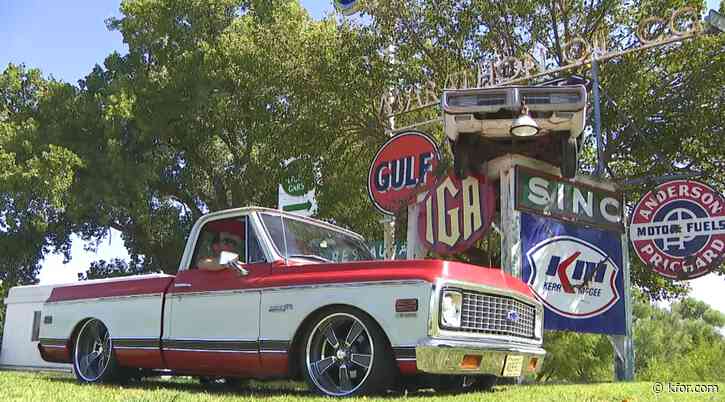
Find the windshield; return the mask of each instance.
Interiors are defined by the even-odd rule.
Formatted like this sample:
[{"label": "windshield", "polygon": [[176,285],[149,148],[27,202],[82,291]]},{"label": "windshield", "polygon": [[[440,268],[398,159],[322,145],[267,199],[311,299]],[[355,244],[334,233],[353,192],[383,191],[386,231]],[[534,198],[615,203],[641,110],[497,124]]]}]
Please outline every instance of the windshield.
[{"label": "windshield", "polygon": [[366,260],[372,260],[373,257],[362,241],[345,233],[333,230],[307,222],[277,215],[266,214],[262,213],[261,217],[279,253],[284,256],[287,249],[286,257],[291,258],[297,257],[306,258],[323,262],[340,262]]}]

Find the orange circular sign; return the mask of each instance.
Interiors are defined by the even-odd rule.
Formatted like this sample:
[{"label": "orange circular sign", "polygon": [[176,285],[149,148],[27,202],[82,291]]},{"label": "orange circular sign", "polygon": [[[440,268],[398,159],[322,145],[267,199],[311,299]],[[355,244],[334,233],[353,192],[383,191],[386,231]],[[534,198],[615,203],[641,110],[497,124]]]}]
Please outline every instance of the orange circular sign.
[{"label": "orange circular sign", "polygon": [[415,195],[423,188],[427,188],[434,181],[433,172],[440,159],[438,148],[434,141],[426,134],[416,131],[407,131],[396,135],[388,140],[378,151],[370,166],[368,181],[368,193],[375,207],[384,214],[393,215],[414,200]]}]

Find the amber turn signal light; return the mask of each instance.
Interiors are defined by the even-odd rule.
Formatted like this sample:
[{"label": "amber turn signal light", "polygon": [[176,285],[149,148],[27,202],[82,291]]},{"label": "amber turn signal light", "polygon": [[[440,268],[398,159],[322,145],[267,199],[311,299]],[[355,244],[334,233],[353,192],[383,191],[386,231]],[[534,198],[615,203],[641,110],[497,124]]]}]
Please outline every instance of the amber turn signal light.
[{"label": "amber turn signal light", "polygon": [[460,368],[465,369],[478,369],[480,366],[482,358],[482,356],[478,355],[464,355],[464,356],[460,364]]},{"label": "amber turn signal light", "polygon": [[538,362],[538,358],[531,358],[529,362],[529,369],[530,371],[534,371],[536,369]]}]

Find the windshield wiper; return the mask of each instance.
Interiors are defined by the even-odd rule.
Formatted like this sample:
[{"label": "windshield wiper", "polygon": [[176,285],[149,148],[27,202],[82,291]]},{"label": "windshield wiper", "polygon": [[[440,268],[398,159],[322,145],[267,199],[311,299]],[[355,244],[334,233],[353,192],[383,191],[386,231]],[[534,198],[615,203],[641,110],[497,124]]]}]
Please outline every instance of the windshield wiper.
[{"label": "windshield wiper", "polygon": [[289,255],[288,258],[303,258],[314,259],[319,260],[325,262],[333,262],[332,260],[316,255],[307,255],[299,254],[297,255]]}]

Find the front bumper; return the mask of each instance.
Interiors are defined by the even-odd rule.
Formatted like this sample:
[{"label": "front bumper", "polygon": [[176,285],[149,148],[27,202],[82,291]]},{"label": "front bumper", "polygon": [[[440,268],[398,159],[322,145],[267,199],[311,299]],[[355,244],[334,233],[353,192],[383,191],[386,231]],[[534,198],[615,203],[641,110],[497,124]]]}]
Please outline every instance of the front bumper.
[{"label": "front bumper", "polygon": [[[515,376],[527,373],[535,373],[540,371],[546,351],[539,346],[513,342],[485,340],[466,341],[443,339],[427,338],[416,345],[416,364],[419,371],[436,374],[478,375],[487,374],[499,376]],[[521,370],[516,374],[517,370],[504,370],[507,364],[507,359],[513,362],[522,358]],[[479,364],[475,363],[480,360]]]}]

